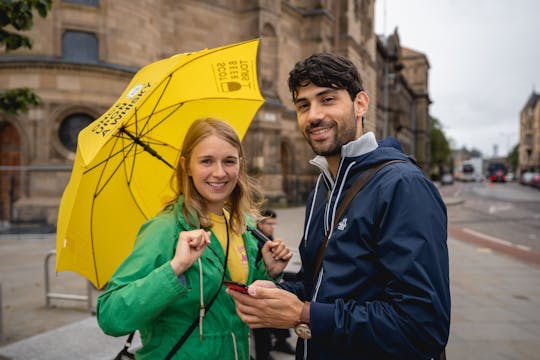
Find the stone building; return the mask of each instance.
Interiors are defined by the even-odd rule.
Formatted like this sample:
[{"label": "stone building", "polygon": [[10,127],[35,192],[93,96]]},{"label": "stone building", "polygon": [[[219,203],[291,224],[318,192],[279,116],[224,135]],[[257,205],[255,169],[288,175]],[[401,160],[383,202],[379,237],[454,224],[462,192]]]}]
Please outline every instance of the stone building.
[{"label": "stone building", "polygon": [[520,124],[519,161],[520,171],[529,170],[536,171],[540,171],[540,94],[533,91],[520,113]]},{"label": "stone building", "polygon": [[[381,76],[379,60],[390,61],[385,55],[379,55],[385,48],[374,34],[374,0],[53,0],[52,10],[45,20],[36,16],[34,27],[28,34],[34,41],[33,48],[0,54],[0,90],[26,86],[34,89],[44,103],[26,114],[16,116],[0,115],[0,219],[4,221],[41,221],[54,224],[60,199],[70,174],[78,131],[105,112],[116,100],[137,70],[148,63],[179,53],[215,47],[256,38],[261,38],[258,60],[260,89],[266,101],[255,117],[244,140],[250,172],[258,178],[268,197],[274,203],[303,204],[317,174],[307,161],[314,156],[298,131],[295,114],[286,83],[289,71],[298,60],[316,52],[338,52],[350,58],[361,70],[366,90],[370,95],[371,106],[366,119],[366,128],[380,134],[381,114],[380,89],[377,84]],[[391,90],[391,104],[404,88],[406,100],[389,117],[389,133],[404,142],[406,150],[422,159],[424,145],[413,138],[422,136],[422,118],[429,104],[427,93],[427,59],[421,54],[407,51],[400,46],[399,64],[409,64],[422,70],[409,75],[405,69],[399,73],[401,87]],[[417,85],[418,74],[426,77],[423,85]]]},{"label": "stone building", "polygon": [[377,75],[378,80],[377,95],[377,112],[376,135],[379,139],[388,136],[393,136],[399,141],[405,153],[413,156],[427,174],[430,156],[430,127],[429,106],[431,102],[428,88],[429,70],[430,66],[426,55],[411,49],[401,46],[397,29],[389,37],[379,36],[377,43],[377,62],[378,66]]}]

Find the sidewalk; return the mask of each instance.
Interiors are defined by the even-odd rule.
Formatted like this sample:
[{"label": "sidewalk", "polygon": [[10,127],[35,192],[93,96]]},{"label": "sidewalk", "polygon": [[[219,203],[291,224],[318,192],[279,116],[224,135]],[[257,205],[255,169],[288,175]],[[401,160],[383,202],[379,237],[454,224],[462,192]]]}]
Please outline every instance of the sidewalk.
[{"label": "sidewalk", "polygon": [[[447,348],[447,359],[540,359],[540,267],[460,240],[450,236],[448,242],[450,257],[452,304],[451,334]],[[112,359],[122,346],[124,338],[113,338],[103,335],[97,326],[95,318],[86,311],[85,304],[55,301],[59,306],[53,309],[45,308],[43,288],[43,255],[40,251],[54,248],[54,238],[43,236],[37,238],[27,237],[11,238],[3,234],[0,238],[0,281],[3,287],[3,334],[6,340],[0,350],[0,358],[29,360],[34,359],[46,360],[79,359]],[[287,240],[289,246],[296,248],[300,237],[304,208],[279,209],[277,235]],[[66,273],[75,277],[64,280],[84,295],[85,281],[75,275]],[[274,358],[284,360],[293,358],[280,353],[273,353]],[[299,266],[297,254],[289,266]],[[26,331],[28,338],[21,338]],[[59,278],[67,274],[59,273]]]}]

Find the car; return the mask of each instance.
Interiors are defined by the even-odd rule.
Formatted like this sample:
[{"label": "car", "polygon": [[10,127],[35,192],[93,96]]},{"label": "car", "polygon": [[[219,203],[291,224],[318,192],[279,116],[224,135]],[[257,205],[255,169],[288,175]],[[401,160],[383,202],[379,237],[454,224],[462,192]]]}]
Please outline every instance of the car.
[{"label": "car", "polygon": [[531,186],[538,188],[538,187],[540,183],[540,174],[539,172],[535,172],[534,174],[533,172],[533,176],[529,184]]},{"label": "car", "polygon": [[535,175],[535,172],[531,171],[523,171],[520,176],[519,181],[520,184],[523,185],[530,185],[532,180]]},{"label": "car", "polygon": [[451,185],[454,183],[454,179],[451,173],[446,173],[441,176],[441,185]]}]

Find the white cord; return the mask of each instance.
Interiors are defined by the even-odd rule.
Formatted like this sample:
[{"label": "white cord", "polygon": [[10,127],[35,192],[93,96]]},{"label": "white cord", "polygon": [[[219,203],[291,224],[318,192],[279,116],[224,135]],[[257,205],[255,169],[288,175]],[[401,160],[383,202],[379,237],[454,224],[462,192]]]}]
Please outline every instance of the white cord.
[{"label": "white cord", "polygon": [[199,256],[198,261],[199,265],[200,281],[200,308],[199,325],[199,329],[200,341],[202,341],[203,337],[203,319],[205,315],[204,296],[203,279],[203,275],[202,262]]},{"label": "white cord", "polygon": [[234,332],[231,332],[232,340],[233,340],[233,344],[235,355],[235,360],[238,360],[238,354],[236,342],[236,338]]}]

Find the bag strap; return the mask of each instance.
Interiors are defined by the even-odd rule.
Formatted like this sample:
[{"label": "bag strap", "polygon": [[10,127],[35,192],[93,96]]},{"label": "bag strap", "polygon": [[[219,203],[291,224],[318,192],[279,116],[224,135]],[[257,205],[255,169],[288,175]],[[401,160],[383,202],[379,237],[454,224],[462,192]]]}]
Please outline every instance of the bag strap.
[{"label": "bag strap", "polygon": [[[165,359],[166,360],[170,360],[181,347],[183,344],[191,334],[198,325],[200,319],[200,315],[198,315],[194,320],[189,327],[175,345],[168,354]],[[212,305],[216,299],[218,295],[221,290],[221,286],[220,284],[220,288],[218,291],[213,297],[206,307],[206,313],[208,313]]]},{"label": "bag strap", "polygon": [[380,163],[366,170],[360,175],[349,189],[341,201],[336,213],[332,227],[326,231],[325,236],[317,254],[315,270],[313,276],[314,283],[320,271],[326,251],[330,230],[335,228],[338,222],[350,203],[354,198],[363,188],[379,170],[388,165],[400,162],[407,162],[403,160],[392,160]]},{"label": "bag strap", "polygon": [[132,341],[135,334],[135,330],[134,332],[130,333],[126,341],[122,350],[118,353],[114,359],[115,360],[120,360],[126,357],[130,359],[134,359],[134,354],[133,354],[128,351],[131,346]]},{"label": "bag strap", "polygon": [[[221,291],[222,283],[225,278],[228,261],[229,253],[230,242],[229,233],[229,223],[225,215],[224,216],[227,232],[227,243],[225,256],[222,275],[219,288],[210,301],[204,309],[205,313],[208,313],[212,305],[218,296]],[[199,321],[201,317],[200,313],[194,320],[189,327],[168,354],[164,360],[170,360],[176,353],[198,325]]]}]

